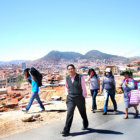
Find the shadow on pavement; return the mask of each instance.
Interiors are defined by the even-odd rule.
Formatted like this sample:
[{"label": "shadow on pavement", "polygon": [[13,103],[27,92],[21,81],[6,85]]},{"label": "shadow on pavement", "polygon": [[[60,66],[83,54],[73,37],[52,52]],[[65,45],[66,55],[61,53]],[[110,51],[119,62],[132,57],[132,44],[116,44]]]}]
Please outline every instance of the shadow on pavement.
[{"label": "shadow on pavement", "polygon": [[45,112],[55,112],[62,113],[68,111],[66,110],[48,110]]},{"label": "shadow on pavement", "polygon": [[[125,114],[125,112],[117,110],[117,112],[113,114],[110,115],[118,115]],[[110,111],[108,112],[112,112],[114,111]]]},{"label": "shadow on pavement", "polygon": [[[125,114],[125,112],[122,111],[119,111],[118,109],[116,113],[114,113],[114,110],[111,110],[111,109],[107,111],[109,113],[109,112],[112,112],[112,114],[108,114],[108,115],[120,115],[120,114]],[[100,109],[97,111],[97,114],[98,112],[103,112],[103,110],[102,109]],[[114,113],[114,114],[113,113]]]},{"label": "shadow on pavement", "polygon": [[41,111],[29,112],[25,113],[28,114],[41,113],[48,112],[53,112],[62,113],[68,111],[66,110],[46,110],[42,112]]},{"label": "shadow on pavement", "polygon": [[95,133],[106,134],[119,135],[123,135],[123,133],[121,132],[109,130],[97,129],[88,128],[87,130],[82,132],[78,132],[70,133],[71,136],[86,135],[85,134]]}]

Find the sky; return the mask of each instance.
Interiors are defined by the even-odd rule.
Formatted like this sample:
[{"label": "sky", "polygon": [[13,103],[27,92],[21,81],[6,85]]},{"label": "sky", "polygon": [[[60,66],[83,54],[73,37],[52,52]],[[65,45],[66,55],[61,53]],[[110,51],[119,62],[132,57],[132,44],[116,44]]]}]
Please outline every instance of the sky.
[{"label": "sky", "polygon": [[0,61],[21,60],[34,60],[42,57],[48,53],[53,50],[64,51],[69,51],[78,52],[84,54],[91,50],[98,50],[106,53],[118,55],[128,57],[136,56],[140,56],[140,0],[0,0]]}]

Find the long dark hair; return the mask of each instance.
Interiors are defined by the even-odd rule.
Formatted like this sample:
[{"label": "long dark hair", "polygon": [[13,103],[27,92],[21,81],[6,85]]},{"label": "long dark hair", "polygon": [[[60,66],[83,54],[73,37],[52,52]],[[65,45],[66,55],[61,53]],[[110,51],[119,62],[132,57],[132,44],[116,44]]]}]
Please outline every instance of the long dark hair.
[{"label": "long dark hair", "polygon": [[94,74],[93,77],[94,75],[97,79],[97,75],[94,69],[92,67],[90,70],[89,68],[88,74],[90,77],[90,74],[93,70]]},{"label": "long dark hair", "polygon": [[26,72],[27,73],[27,77],[29,77],[31,75],[29,74],[30,68],[26,68],[24,71],[24,76]]},{"label": "long dark hair", "polygon": [[24,76],[26,72],[28,80],[28,82],[31,83],[31,80],[29,79],[30,73],[29,75],[30,68],[26,68],[24,71]]}]

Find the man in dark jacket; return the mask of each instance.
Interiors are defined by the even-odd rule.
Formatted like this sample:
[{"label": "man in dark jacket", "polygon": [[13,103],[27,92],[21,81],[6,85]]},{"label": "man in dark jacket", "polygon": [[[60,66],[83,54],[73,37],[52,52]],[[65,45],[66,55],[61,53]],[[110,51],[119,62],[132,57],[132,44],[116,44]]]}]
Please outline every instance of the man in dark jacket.
[{"label": "man in dark jacket", "polygon": [[88,127],[88,121],[86,113],[85,100],[85,99],[87,95],[85,84],[85,80],[84,79],[81,75],[76,73],[75,66],[72,64],[71,64],[67,66],[67,69],[69,74],[66,78],[66,82],[67,96],[67,102],[66,100],[67,108],[67,116],[65,125],[64,129],[62,133],[63,136],[68,136],[70,131],[70,128],[72,123],[75,107],[77,106],[81,116],[83,120],[83,126],[82,130],[87,129]]}]

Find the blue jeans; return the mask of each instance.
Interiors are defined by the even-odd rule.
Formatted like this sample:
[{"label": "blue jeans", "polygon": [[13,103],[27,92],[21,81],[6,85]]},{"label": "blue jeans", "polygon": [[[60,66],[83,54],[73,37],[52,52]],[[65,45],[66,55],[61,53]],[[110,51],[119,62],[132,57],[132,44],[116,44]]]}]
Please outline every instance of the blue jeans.
[{"label": "blue jeans", "polygon": [[92,110],[98,109],[97,108],[96,102],[96,98],[98,91],[98,89],[94,90],[90,90],[92,97]]},{"label": "blue jeans", "polygon": [[27,106],[26,105],[26,110],[29,110],[35,98],[37,100],[40,105],[41,109],[45,109],[43,104],[42,103],[38,94],[38,92],[33,92],[31,96],[30,100]]},{"label": "blue jeans", "polygon": [[115,99],[115,90],[114,89],[108,90],[105,89],[104,93],[105,99],[104,108],[104,112],[107,112],[108,103],[109,97],[110,96],[114,106],[114,110],[117,110],[117,105]]}]

